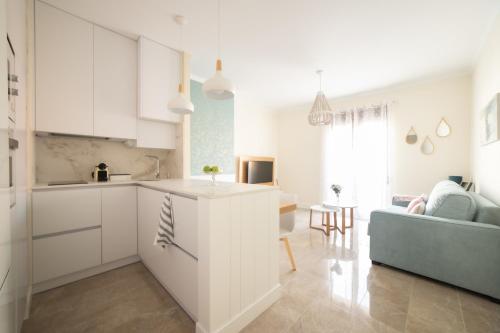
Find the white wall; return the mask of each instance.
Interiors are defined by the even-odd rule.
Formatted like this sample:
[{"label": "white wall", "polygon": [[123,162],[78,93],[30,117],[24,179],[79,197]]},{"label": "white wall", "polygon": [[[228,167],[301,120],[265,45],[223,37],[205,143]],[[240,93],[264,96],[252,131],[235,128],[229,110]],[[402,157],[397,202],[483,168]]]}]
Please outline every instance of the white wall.
[{"label": "white wall", "polygon": [[[470,130],[469,121],[471,105],[471,78],[469,74],[457,74],[452,76],[429,79],[395,86],[375,91],[337,99],[330,101],[333,110],[341,110],[385,102],[389,102],[391,155],[390,172],[392,193],[405,194],[429,193],[436,182],[446,178],[450,175],[463,175],[467,180],[470,176],[469,158],[470,144]],[[322,129],[308,125],[307,116],[311,105],[304,105],[280,112],[277,116],[278,140],[278,178],[284,191],[298,194],[300,204],[307,205],[321,202]],[[452,134],[447,138],[438,138],[435,134],[435,129],[443,116],[451,126]],[[429,156],[420,152],[420,145],[427,134],[435,144],[435,153]],[[415,128],[419,137],[417,144],[409,145],[405,143],[405,137],[411,126]]]},{"label": "white wall", "polygon": [[480,146],[480,138],[479,125],[480,113],[493,97],[495,94],[500,92],[500,16],[498,16],[481,52],[474,72],[473,81],[473,111],[471,120],[472,126],[472,162],[474,179],[478,185],[479,192],[496,203],[500,205],[500,141],[495,142],[484,146]]},{"label": "white wall", "polygon": [[234,150],[236,156],[242,155],[261,156],[271,156],[275,157],[277,152],[275,125],[274,115],[270,110],[260,107],[244,94],[237,94],[235,98],[235,133],[235,145]]}]

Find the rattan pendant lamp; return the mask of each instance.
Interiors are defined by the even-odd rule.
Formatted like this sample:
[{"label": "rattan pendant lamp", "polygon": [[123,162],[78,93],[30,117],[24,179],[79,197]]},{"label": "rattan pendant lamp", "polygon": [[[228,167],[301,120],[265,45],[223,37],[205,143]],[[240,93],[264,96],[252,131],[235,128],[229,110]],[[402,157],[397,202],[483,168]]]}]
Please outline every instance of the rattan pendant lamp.
[{"label": "rattan pendant lamp", "polygon": [[[184,88],[182,82],[182,78],[181,76],[177,96],[168,103],[168,109],[178,114],[192,114],[194,111],[194,106],[190,100],[189,100],[185,94]],[[180,27],[180,47],[182,52],[183,46],[183,37],[182,32],[183,27],[187,22],[186,18],[178,15],[174,17],[176,22]],[[182,71],[181,74],[182,77]]]},{"label": "rattan pendant lamp", "polygon": [[202,89],[206,96],[211,99],[220,100],[230,99],[230,98],[234,97],[234,88],[231,82],[226,78],[222,74],[222,62],[220,54],[220,0],[217,0],[217,48],[218,56],[216,62],[216,70],[215,74],[211,78],[204,82]]},{"label": "rattan pendant lamp", "polygon": [[332,109],[329,105],[324,93],[322,90],[322,70],[317,70],[316,72],[319,77],[319,91],[318,91],[308,118],[309,124],[313,126],[317,126],[328,125],[332,123],[333,117]]}]

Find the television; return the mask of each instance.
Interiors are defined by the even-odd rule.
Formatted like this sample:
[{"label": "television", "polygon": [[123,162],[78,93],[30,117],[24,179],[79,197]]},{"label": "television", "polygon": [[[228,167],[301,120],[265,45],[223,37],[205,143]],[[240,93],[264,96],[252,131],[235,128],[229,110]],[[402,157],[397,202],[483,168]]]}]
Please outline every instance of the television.
[{"label": "television", "polygon": [[263,184],[268,183],[273,184],[274,180],[273,177],[274,163],[271,161],[248,161],[248,184]]}]

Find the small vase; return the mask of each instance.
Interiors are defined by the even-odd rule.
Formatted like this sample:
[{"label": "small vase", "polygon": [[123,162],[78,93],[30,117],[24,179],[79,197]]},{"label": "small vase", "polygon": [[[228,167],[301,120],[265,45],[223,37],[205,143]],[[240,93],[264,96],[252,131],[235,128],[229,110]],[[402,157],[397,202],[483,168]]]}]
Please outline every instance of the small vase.
[{"label": "small vase", "polygon": [[212,173],[211,176],[212,185],[215,186],[216,184],[216,173]]},{"label": "small vase", "polygon": [[336,204],[338,205],[340,202],[340,193],[337,194],[336,192]]}]

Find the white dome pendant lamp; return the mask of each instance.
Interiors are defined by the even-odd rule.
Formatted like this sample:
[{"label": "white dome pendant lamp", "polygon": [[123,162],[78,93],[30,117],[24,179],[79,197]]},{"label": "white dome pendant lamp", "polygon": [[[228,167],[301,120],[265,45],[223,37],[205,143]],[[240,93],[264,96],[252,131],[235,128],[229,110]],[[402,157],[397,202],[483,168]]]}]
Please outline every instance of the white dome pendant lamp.
[{"label": "white dome pendant lamp", "polygon": [[220,0],[217,0],[217,47],[218,57],[216,63],[216,70],[215,74],[211,78],[204,82],[202,89],[206,96],[211,99],[220,100],[230,99],[230,98],[234,97],[234,88],[231,82],[227,78],[223,77],[222,72],[222,61],[220,55]]},{"label": "white dome pendant lamp", "polygon": [[[168,108],[175,113],[180,114],[190,114],[194,112],[194,106],[190,100],[189,100],[185,94],[184,89],[182,82],[182,78],[181,76],[177,96],[168,103]],[[179,15],[174,18],[177,23],[180,27],[180,46],[182,52],[183,46],[182,39],[182,30],[183,26],[188,22],[184,17]],[[181,75],[182,77],[182,70]]]},{"label": "white dome pendant lamp", "polygon": [[332,123],[333,117],[332,109],[330,107],[328,103],[324,93],[322,90],[322,81],[321,83],[322,75],[323,70],[319,70],[315,72],[319,75],[320,87],[313,104],[312,108],[308,117],[309,124],[315,126],[328,125]]}]

